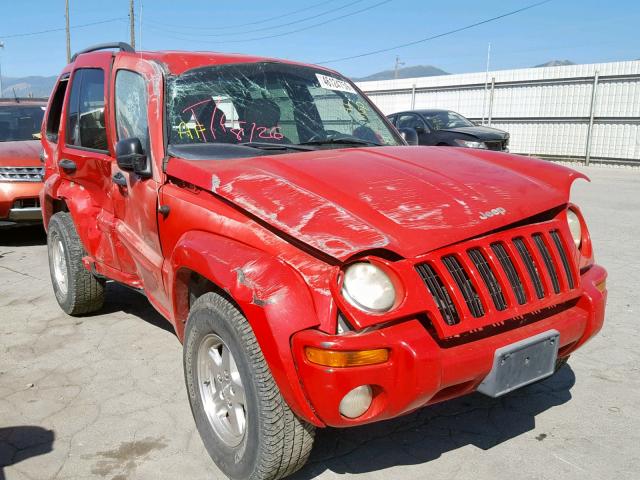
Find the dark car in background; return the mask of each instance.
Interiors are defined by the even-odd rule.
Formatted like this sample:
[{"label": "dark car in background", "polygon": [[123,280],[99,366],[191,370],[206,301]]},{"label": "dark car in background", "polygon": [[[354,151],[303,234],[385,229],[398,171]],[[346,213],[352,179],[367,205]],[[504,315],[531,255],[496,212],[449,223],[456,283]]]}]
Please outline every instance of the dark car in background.
[{"label": "dark car in background", "polygon": [[498,151],[508,151],[509,133],[498,129],[482,126],[478,126],[458,113],[449,110],[433,109],[424,109],[396,113],[388,116],[388,118],[398,130],[406,134],[408,131],[417,135],[417,145],[427,145],[452,146],[487,149]]},{"label": "dark car in background", "polygon": [[42,188],[43,166],[40,160],[41,145],[38,139],[47,100],[23,99],[0,99],[0,228],[10,226],[35,223],[40,223],[42,219],[39,198],[39,193]]}]

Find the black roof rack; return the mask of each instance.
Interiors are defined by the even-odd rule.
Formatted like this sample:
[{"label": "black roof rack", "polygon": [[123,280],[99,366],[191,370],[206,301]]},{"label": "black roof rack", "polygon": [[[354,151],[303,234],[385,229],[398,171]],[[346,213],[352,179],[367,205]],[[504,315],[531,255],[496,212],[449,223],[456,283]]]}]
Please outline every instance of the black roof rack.
[{"label": "black roof rack", "polygon": [[126,42],[116,42],[112,43],[108,43],[98,44],[79,51],[72,56],[71,62],[75,61],[78,55],[91,52],[108,49],[118,49],[119,51],[130,52],[135,52],[134,48]]}]

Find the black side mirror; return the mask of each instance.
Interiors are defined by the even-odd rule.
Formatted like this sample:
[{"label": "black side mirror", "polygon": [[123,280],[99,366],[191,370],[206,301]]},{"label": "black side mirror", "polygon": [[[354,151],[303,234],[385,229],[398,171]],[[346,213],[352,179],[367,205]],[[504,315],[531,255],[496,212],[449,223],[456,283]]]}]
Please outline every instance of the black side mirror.
[{"label": "black side mirror", "polygon": [[406,142],[410,145],[418,145],[418,135],[415,129],[411,128],[400,128],[398,131]]},{"label": "black side mirror", "polygon": [[425,127],[423,125],[419,125],[415,127],[415,129],[416,133],[421,134],[421,133],[425,133],[426,131]]},{"label": "black side mirror", "polygon": [[150,165],[139,138],[127,138],[119,141],[116,145],[116,160],[119,168],[125,171],[132,171],[143,177],[147,177],[151,176]]}]

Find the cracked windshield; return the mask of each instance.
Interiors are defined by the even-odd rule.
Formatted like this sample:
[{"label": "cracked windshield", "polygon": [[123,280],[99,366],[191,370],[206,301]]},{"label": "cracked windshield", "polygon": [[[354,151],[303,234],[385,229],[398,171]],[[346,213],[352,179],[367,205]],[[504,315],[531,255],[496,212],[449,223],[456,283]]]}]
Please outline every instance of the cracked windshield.
[{"label": "cracked windshield", "polygon": [[277,63],[255,63],[205,67],[189,71],[169,81],[168,118],[170,125],[170,142],[175,152],[182,146],[205,144],[209,146],[205,153],[217,154],[231,145],[240,147],[255,148],[282,153],[288,150],[310,150],[318,148],[394,145],[403,144],[398,136],[389,129],[381,117],[347,80],[335,74],[317,69]]}]

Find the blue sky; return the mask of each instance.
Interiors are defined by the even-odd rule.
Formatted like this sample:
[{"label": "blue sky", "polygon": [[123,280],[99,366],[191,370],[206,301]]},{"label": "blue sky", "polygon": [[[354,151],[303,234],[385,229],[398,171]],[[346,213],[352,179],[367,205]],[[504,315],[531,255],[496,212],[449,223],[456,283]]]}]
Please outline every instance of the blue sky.
[{"label": "blue sky", "polygon": [[[142,38],[137,24],[137,41],[145,49],[170,49],[228,51],[274,56],[313,63],[362,53],[408,42],[457,28],[531,4],[536,0],[458,0],[454,2],[402,0],[245,0],[241,2],[213,0],[142,0]],[[554,59],[569,59],[578,63],[588,63],[640,59],[640,2],[633,0],[604,1],[598,0],[553,0],[548,3],[516,15],[436,40],[359,59],[328,64],[347,75],[360,76],[393,67],[397,54],[406,65],[431,64],[452,73],[480,71],[485,69],[487,42],[492,44],[492,69],[528,67]],[[57,74],[66,61],[64,31],[18,37],[13,35],[64,27],[64,0],[32,0],[9,4],[5,0],[1,8],[0,38],[5,44],[5,50],[0,49],[3,76],[48,75]],[[128,0],[70,0],[71,26],[118,18],[114,21],[84,28],[72,28],[72,51],[100,42],[128,40]],[[343,15],[347,17],[319,26],[314,25]],[[136,0],[136,14],[140,20],[140,0]],[[273,38],[262,38],[293,31],[297,32]]]}]

